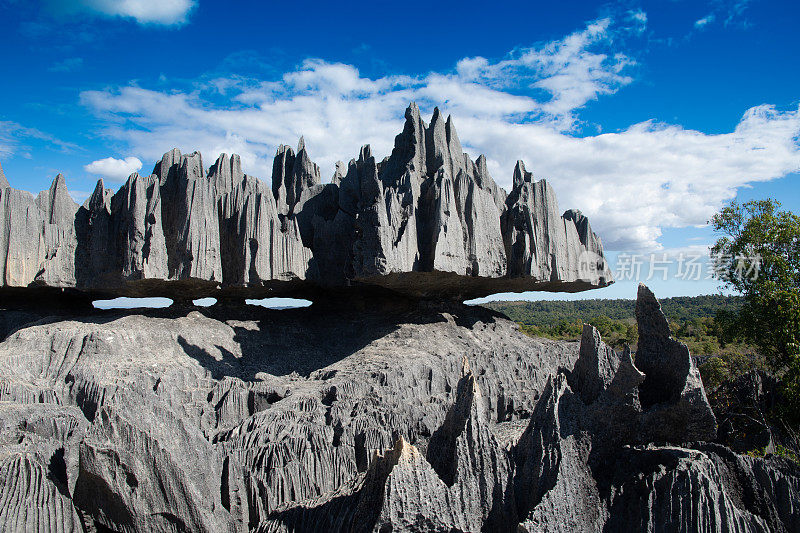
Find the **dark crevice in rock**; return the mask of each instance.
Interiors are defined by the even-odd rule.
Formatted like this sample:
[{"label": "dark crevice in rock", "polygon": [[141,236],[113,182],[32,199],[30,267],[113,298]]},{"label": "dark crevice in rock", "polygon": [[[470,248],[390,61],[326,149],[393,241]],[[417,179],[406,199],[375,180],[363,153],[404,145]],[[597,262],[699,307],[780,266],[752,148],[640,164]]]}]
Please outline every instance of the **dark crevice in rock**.
[{"label": "dark crevice in rock", "polygon": [[230,465],[230,458],[226,456],[223,462],[220,489],[220,493],[221,503],[224,508],[229,511],[231,510],[231,504],[229,480],[230,472],[229,473]]}]

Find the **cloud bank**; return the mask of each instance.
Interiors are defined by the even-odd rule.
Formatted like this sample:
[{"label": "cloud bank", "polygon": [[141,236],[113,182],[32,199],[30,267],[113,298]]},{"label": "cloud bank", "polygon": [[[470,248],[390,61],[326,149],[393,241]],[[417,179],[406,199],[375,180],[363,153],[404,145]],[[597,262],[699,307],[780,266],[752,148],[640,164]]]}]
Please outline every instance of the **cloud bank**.
[{"label": "cloud bank", "polygon": [[362,76],[354,66],[309,59],[277,80],[252,80],[235,76],[199,80],[191,89],[160,91],[134,85],[81,93],[82,103],[108,122],[103,134],[130,147],[130,152],[153,162],[174,145],[186,151],[201,150],[209,163],[221,152],[240,153],[246,172],[269,180],[275,148],[303,136],[312,156],[330,176],[337,160],[356,156],[361,145],[370,143],[379,158],[390,153],[394,137],[402,128],[403,111],[411,100],[429,114],[435,104],[453,116],[463,145],[473,158],[483,153],[497,182],[509,189],[515,160],[524,159],[537,178],[547,178],[556,189],[563,208],[575,207],[587,214],[609,250],[659,250],[662,229],[701,225],[743,185],[782,177],[800,169],[800,109],[779,110],[767,104],[746,109],[733,132],[709,134],[649,120],[612,133],[579,136],[580,110],[591,101],[616,92],[633,82],[634,59],[614,48],[623,32],[640,32],[647,17],[633,16],[617,24],[610,17],[594,21],[582,30],[537,47],[515,50],[499,62],[480,57],[463,58],[450,72],[432,72],[417,76],[386,76],[374,79]]}]

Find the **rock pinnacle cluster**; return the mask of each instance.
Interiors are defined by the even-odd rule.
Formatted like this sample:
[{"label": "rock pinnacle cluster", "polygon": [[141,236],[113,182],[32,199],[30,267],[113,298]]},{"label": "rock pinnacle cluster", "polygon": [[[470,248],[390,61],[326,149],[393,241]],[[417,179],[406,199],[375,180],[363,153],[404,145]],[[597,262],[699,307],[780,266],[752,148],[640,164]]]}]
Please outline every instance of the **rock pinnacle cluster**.
[{"label": "rock pinnacle cluster", "polygon": [[446,119],[436,108],[429,125],[423,121],[415,103],[406,110],[405,125],[388,157],[378,161],[368,145],[361,148],[358,158],[338,164],[331,182],[322,184],[319,170],[301,137],[297,150],[281,145],[274,159],[271,186],[243,172],[239,156],[223,154],[207,170],[200,153],[182,154],[177,148],[165,153],[149,176],[132,174],[116,193],[106,188],[101,179],[82,207],[71,199],[61,174],[37,197],[11,187],[0,173],[0,292],[27,287],[54,289],[91,296],[163,296],[181,299],[207,297],[229,298],[291,296],[317,299],[331,292],[388,291],[414,298],[466,299],[501,292],[536,290],[573,292],[604,286],[612,282],[600,241],[585,216],[575,210],[560,212],[554,191],[545,180],[536,181],[520,160],[514,169],[513,187],[508,194],[491,178],[484,155],[473,161],[463,150],[451,118]]},{"label": "rock pinnacle cluster", "polygon": [[[452,122],[436,111],[427,125],[412,104],[391,155],[378,162],[367,145],[325,185],[304,143],[276,151],[271,186],[243,173],[239,157],[223,155],[206,171],[199,153],[166,152],[150,176],[132,175],[116,193],[99,184],[82,207],[72,202],[61,175],[38,197],[10,187],[0,168],[0,532],[229,533],[470,533],[679,531],[760,533],[800,531],[800,467],[787,458],[742,456],[715,442],[719,425],[688,347],[675,340],[655,294],[640,285],[636,306],[638,345],[615,352],[592,326],[584,325],[580,342],[531,338],[500,313],[457,301],[501,291],[580,291],[612,283],[600,241],[580,211],[559,212],[553,189],[517,163],[508,195],[491,179],[483,155],[474,162],[463,151]],[[100,310],[80,305],[56,305],[101,296],[165,296],[184,301],[165,309]],[[315,299],[309,307],[276,311],[246,304],[244,299],[277,295]],[[233,305],[189,306],[186,299],[218,297]]]}]

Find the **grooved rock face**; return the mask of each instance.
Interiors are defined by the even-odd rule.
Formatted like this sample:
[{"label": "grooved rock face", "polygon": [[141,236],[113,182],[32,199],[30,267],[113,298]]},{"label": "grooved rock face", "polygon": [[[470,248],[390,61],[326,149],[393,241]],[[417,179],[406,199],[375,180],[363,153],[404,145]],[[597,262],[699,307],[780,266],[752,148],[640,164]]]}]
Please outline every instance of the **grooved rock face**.
[{"label": "grooved rock face", "polygon": [[715,416],[707,399],[700,375],[686,345],[672,338],[668,323],[654,294],[645,285],[639,284],[636,313],[639,335],[639,341],[636,356],[636,365],[646,376],[639,389],[639,397],[649,419],[646,424],[652,440],[662,442],[683,442],[713,439],[716,435],[717,424]]},{"label": "grooved rock face", "polygon": [[9,187],[9,184],[5,176],[4,172],[2,168],[2,165],[0,165],[0,189],[3,189]]},{"label": "grooved rock face", "polygon": [[281,145],[274,159],[271,187],[242,171],[239,156],[222,154],[207,172],[200,153],[182,154],[176,148],[165,154],[150,176],[131,175],[117,192],[105,189],[101,179],[91,197],[80,208],[70,199],[61,175],[37,198],[9,187],[0,168],[0,291],[62,289],[94,296],[165,296],[174,298],[295,296],[315,299],[329,293],[390,291],[414,298],[466,299],[498,292],[537,290],[575,292],[612,284],[600,240],[580,211],[560,211],[553,189],[543,180],[536,182],[521,162],[516,165],[513,190],[507,195],[491,178],[483,155],[473,162],[462,148],[452,120],[435,111],[428,126],[413,103],[407,110],[405,128],[396,138],[392,154],[380,162],[365,145],[356,160],[338,164],[331,183],[321,184],[320,171],[301,138],[297,150]]},{"label": "grooved rock face", "polygon": [[[654,295],[641,285],[637,302],[639,349],[633,362],[629,349],[618,355],[603,343],[594,327],[585,325],[578,359],[571,371],[560,372],[548,382],[525,430],[513,450],[515,468],[514,481],[519,531],[734,531],[743,532],[792,531],[799,522],[800,468],[785,461],[757,459],[738,455],[716,444],[689,444],[695,440],[715,438],[716,424],[705,395],[691,392],[702,386],[685,349],[670,337],[668,324]],[[650,393],[650,376],[660,377],[663,395],[658,402],[645,402],[643,397]],[[664,382],[664,374],[674,377]]]},{"label": "grooved rock face", "polygon": [[[345,309],[333,314],[313,308],[272,312],[250,307],[233,316],[153,312],[147,315],[106,312],[64,320],[45,320],[16,330],[0,344],[0,405],[22,405],[25,416],[0,414],[0,421],[16,431],[22,419],[54,419],[63,407],[79,422],[68,439],[64,429],[46,436],[53,443],[40,449],[45,472],[55,449],[67,449],[66,509],[74,505],[103,525],[117,531],[226,531],[314,522],[316,529],[298,526],[293,530],[342,531],[318,517],[326,515],[351,524],[390,520],[414,507],[424,510],[428,521],[442,520],[465,531],[475,531],[482,522],[508,523],[510,459],[491,434],[492,427],[530,414],[548,376],[558,368],[571,366],[577,356],[577,344],[532,339],[519,332],[515,324],[480,307],[420,305],[411,309],[393,311]],[[376,457],[387,455],[402,435],[405,452],[394,467],[375,465]],[[350,504],[334,513],[344,497],[363,499],[379,490],[387,495],[379,506]],[[427,454],[438,456],[437,468],[454,472],[447,484],[427,461]],[[16,433],[0,444],[0,459],[16,441]],[[463,375],[464,356],[479,373]],[[8,478],[28,472],[15,462]],[[0,500],[15,489],[0,482]],[[39,498],[50,485],[42,484],[32,495]],[[358,490],[369,472],[368,490]],[[408,483],[424,475],[413,490]],[[434,433],[439,444],[427,445]],[[447,499],[429,500],[434,493]],[[299,505],[317,510],[301,512]]]},{"label": "grooved rock face", "polygon": [[[705,398],[690,394],[648,406],[640,401],[647,376],[635,364],[628,349],[620,355],[606,346],[591,325],[585,328],[581,344],[531,339],[506,319],[486,309],[451,303],[416,302],[404,307],[339,308],[335,313],[318,305],[284,312],[252,308],[110,312],[43,318],[20,314],[7,317],[8,337],[0,341],[0,527],[9,531],[318,532],[389,531],[445,532],[680,531],[791,532],[800,526],[800,469],[785,459],[742,457],[717,444],[689,444],[682,439],[699,437],[683,414],[703,411]],[[651,344],[652,372],[658,372],[670,349],[667,342]],[[643,336],[669,333],[639,324]],[[659,324],[657,304],[645,316]]]},{"label": "grooved rock face", "polygon": [[80,410],[73,406],[61,406],[53,404],[26,405],[0,401],[0,503],[0,531],[33,531],[76,532],[83,531],[81,520],[69,494],[74,487],[78,471],[77,444],[88,425]]}]

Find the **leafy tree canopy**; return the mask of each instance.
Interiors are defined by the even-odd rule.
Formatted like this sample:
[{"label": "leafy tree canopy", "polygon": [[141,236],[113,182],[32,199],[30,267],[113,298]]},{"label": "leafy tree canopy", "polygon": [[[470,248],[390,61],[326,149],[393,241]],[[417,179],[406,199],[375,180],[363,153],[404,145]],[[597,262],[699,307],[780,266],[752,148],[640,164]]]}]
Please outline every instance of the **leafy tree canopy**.
[{"label": "leafy tree canopy", "polygon": [[733,202],[712,218],[712,226],[721,235],[712,250],[717,276],[723,283],[743,296],[743,304],[738,310],[721,314],[720,319],[728,336],[740,336],[757,345],[773,367],[779,370],[795,364],[800,356],[800,217],[790,212],[780,210],[780,202],[768,199],[740,204]]},{"label": "leafy tree canopy", "polygon": [[719,313],[717,318],[726,339],[738,337],[743,338],[757,346],[772,368],[780,375],[784,396],[783,411],[787,419],[794,424],[800,423],[800,217],[788,211],[780,210],[781,205],[777,200],[767,199],[739,204],[734,202],[712,218],[712,225],[721,235],[712,250],[718,277],[728,286],[743,295],[743,303],[739,310]]}]

